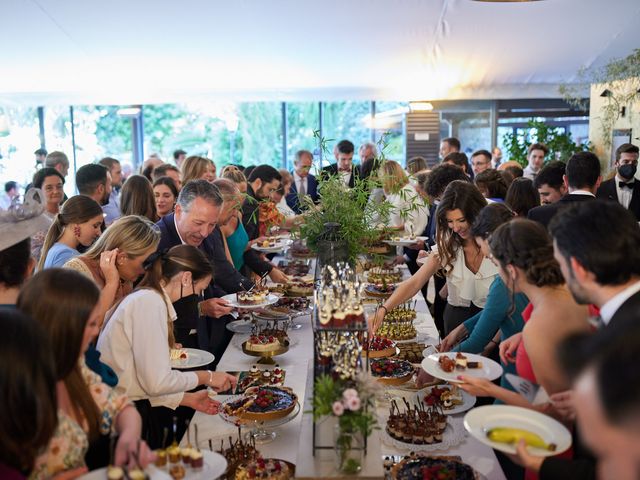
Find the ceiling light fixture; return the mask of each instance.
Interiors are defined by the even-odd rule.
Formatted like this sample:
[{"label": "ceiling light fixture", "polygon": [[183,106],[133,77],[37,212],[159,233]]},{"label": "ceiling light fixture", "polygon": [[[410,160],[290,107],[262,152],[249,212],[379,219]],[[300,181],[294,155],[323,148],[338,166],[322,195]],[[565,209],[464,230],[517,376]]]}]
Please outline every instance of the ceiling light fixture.
[{"label": "ceiling light fixture", "polygon": [[434,107],[433,106],[430,102],[426,101],[410,101],[409,103],[409,107],[411,112],[419,112],[432,111]]},{"label": "ceiling light fixture", "polygon": [[140,107],[128,107],[124,108],[121,108],[117,110],[117,115],[123,117],[127,118],[136,117],[140,115],[141,109]]}]

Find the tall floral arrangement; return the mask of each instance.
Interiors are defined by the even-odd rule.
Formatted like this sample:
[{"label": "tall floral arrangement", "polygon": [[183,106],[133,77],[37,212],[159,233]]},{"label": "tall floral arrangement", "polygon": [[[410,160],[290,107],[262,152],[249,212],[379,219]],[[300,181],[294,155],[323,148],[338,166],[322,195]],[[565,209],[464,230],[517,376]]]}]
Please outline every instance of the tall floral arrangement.
[{"label": "tall floral arrangement", "polygon": [[375,398],[379,388],[374,380],[364,374],[359,374],[354,380],[348,381],[336,379],[328,375],[322,375],[316,379],[314,387],[313,409],[314,421],[327,416],[337,417],[336,447],[339,463],[339,469],[345,473],[357,473],[361,467],[360,461],[349,455],[349,451],[354,447],[354,434],[358,434],[364,439],[368,437],[376,426],[377,421],[373,413]]}]

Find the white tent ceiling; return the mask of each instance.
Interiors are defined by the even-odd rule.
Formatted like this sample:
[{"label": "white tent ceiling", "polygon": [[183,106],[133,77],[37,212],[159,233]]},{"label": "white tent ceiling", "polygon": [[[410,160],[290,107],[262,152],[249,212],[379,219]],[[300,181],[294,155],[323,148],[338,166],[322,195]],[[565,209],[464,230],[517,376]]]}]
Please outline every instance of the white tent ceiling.
[{"label": "white tent ceiling", "polygon": [[640,45],[640,0],[547,0],[524,3],[489,3],[466,0],[187,0],[1,0],[0,5],[0,103],[59,104],[147,103],[218,98],[242,100],[474,99],[558,97],[558,84],[575,82],[580,67],[604,65],[610,58],[625,56]]}]

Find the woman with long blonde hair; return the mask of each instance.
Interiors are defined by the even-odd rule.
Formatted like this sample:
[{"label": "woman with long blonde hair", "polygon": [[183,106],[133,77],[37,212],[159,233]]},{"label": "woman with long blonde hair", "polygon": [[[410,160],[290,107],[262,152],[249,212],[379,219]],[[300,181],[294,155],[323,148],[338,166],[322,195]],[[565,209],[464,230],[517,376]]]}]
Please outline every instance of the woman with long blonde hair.
[{"label": "woman with long blonde hair", "polygon": [[216,168],[215,164],[212,160],[205,157],[197,156],[190,156],[184,160],[181,167],[182,175],[182,182],[184,186],[189,180],[204,179],[210,182],[216,179]]},{"label": "woman with long blonde hair", "polygon": [[156,226],[148,219],[144,217],[132,215],[123,217],[115,221],[102,235],[87,252],[68,261],[64,266],[80,272],[92,280],[100,289],[100,300],[98,306],[99,316],[101,325],[107,311],[119,300],[131,292],[133,288],[133,283],[144,273],[143,264],[147,257],[155,251],[160,240],[160,233]]},{"label": "woman with long blonde hair", "polygon": [[428,207],[415,188],[409,181],[409,177],[399,163],[392,160],[387,160],[382,165],[378,173],[386,199],[393,207],[390,212],[389,227],[403,229],[410,235],[412,233],[416,235],[422,233],[427,224],[429,215]]}]

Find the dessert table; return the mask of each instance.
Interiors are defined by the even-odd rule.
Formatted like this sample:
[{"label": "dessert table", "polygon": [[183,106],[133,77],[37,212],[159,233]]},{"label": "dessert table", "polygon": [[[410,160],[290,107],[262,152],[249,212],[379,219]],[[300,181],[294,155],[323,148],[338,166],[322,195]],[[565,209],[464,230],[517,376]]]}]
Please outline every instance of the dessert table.
[{"label": "dessert table", "polygon": [[[317,450],[314,456],[312,444],[312,427],[311,400],[313,388],[313,362],[314,348],[311,315],[296,318],[296,323],[302,324],[301,329],[289,331],[291,345],[288,352],[275,358],[276,363],[286,372],[284,385],[291,388],[298,396],[302,408],[300,413],[289,422],[273,429],[277,434],[274,441],[256,446],[264,458],[275,458],[291,462],[296,465],[296,478],[342,478],[335,468],[335,453],[331,450]],[[493,450],[467,435],[462,424],[464,413],[451,416],[456,428],[464,437],[461,443],[446,450],[433,451],[433,455],[458,456],[489,480],[501,480],[505,478]],[[411,448],[400,449],[384,439],[384,433],[380,430],[375,430],[368,440],[368,450],[360,473],[350,478],[384,478],[383,460],[384,456],[409,454]],[[238,433],[237,427],[225,421],[218,415],[211,416],[196,411],[191,424],[198,424],[200,449],[209,449],[209,439],[215,450],[219,450],[222,439],[227,445],[229,437],[236,438]],[[236,334],[218,364],[217,370],[230,372],[247,371],[256,363],[256,359],[243,353],[240,347],[242,334]],[[438,334],[422,294],[418,292],[414,299],[420,321],[415,324],[419,340],[428,337],[437,339]],[[389,407],[382,402],[377,411],[379,418]],[[220,395],[216,398],[222,402],[228,397]],[[404,276],[408,278],[408,270],[404,267]],[[407,391],[407,397],[413,394]],[[187,442],[183,437],[182,444]]]}]

